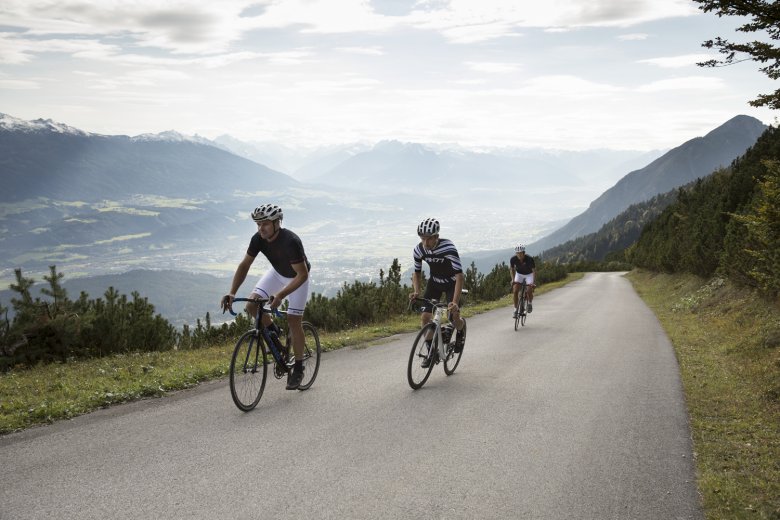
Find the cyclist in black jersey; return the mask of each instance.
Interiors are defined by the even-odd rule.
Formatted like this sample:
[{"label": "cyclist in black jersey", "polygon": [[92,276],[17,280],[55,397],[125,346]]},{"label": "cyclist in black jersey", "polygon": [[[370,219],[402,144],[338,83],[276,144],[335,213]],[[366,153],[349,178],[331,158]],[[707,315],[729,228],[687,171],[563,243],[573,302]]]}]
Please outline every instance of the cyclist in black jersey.
[{"label": "cyclist in black jersey", "polygon": [[[455,246],[450,240],[439,237],[440,225],[439,221],[433,218],[428,218],[420,223],[417,231],[421,241],[413,250],[414,271],[412,279],[413,287],[413,292],[410,296],[410,300],[417,298],[420,293],[422,262],[425,261],[429,265],[430,275],[423,298],[439,300],[444,292],[449,302],[448,306],[449,318],[456,328],[456,339],[455,348],[457,352],[463,345],[462,330],[465,322],[461,319],[458,305],[464,281],[459,255]],[[432,309],[423,305],[421,319],[423,327],[432,320]],[[422,367],[426,368],[431,362],[429,358],[423,361]],[[432,337],[428,337],[426,343],[429,347]]]},{"label": "cyclist in black jersey", "polygon": [[[301,240],[295,233],[281,227],[283,213],[279,205],[265,204],[252,211],[252,218],[256,222],[258,231],[252,237],[244,258],[237,267],[229,293],[224,296],[221,303],[223,311],[231,306],[236,293],[246,277],[252,264],[259,253],[263,253],[273,267],[263,275],[250,294],[249,299],[267,299],[272,310],[278,308],[284,299],[288,299],[287,319],[292,340],[292,345],[296,360],[292,373],[288,376],[287,389],[294,390],[299,387],[303,378],[303,350],[304,344],[303,315],[309,291],[309,273],[311,266],[306,256]],[[258,303],[248,302],[246,308],[250,316],[255,316]],[[262,314],[263,326],[272,327],[272,320],[270,314]]]},{"label": "cyclist in black jersey", "polygon": [[[525,255],[525,246],[520,244],[515,247],[515,255],[510,258],[510,272],[514,304],[517,309],[520,285],[524,279],[527,285],[527,295],[528,301],[527,308],[527,312],[531,313],[533,309],[532,305],[536,271],[534,259],[529,255]],[[513,314],[514,318],[518,317]]]}]

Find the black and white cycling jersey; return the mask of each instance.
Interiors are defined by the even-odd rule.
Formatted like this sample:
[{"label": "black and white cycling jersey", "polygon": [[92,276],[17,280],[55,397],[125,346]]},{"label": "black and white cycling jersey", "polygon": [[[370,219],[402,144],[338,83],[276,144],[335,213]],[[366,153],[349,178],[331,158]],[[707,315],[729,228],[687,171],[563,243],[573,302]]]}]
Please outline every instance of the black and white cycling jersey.
[{"label": "black and white cycling jersey", "polygon": [[422,262],[425,261],[429,266],[431,280],[440,284],[447,284],[454,283],[457,274],[462,273],[462,268],[458,252],[454,244],[448,239],[440,238],[434,248],[430,250],[426,250],[421,243],[417,244],[413,252],[414,268],[415,272],[422,272]]}]

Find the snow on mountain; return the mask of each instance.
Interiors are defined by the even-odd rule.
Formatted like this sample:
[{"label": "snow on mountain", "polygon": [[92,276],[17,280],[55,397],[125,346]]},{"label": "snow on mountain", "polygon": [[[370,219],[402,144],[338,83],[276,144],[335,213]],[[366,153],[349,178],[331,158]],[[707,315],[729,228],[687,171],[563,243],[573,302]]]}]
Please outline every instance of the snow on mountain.
[{"label": "snow on mountain", "polygon": [[[7,114],[0,113],[0,130],[20,132],[36,132],[45,131],[62,134],[67,134],[81,136],[102,136],[103,134],[90,133],[50,119],[25,120],[14,117]],[[211,146],[218,146],[214,142],[206,138],[196,135],[192,136],[188,136],[172,130],[155,134],[149,133],[139,135],[131,138],[132,141],[147,142],[153,141],[176,142],[189,142]]]},{"label": "snow on mountain", "polygon": [[65,124],[53,121],[50,119],[40,119],[29,121],[22,120],[9,115],[0,113],[0,130],[22,132],[32,132],[47,131],[57,133],[86,136],[91,134]]},{"label": "snow on mountain", "polygon": [[212,141],[199,135],[189,136],[185,135],[173,130],[169,130],[155,134],[149,133],[139,135],[132,138],[133,141],[149,142],[150,141],[181,142],[189,142],[222,148]]}]

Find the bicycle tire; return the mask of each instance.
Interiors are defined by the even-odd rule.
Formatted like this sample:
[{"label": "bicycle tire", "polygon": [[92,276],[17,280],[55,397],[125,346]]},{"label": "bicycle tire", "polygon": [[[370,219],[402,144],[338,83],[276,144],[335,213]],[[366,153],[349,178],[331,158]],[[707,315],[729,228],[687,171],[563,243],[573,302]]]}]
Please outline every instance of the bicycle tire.
[{"label": "bicycle tire", "polygon": [[[463,328],[460,334],[462,334],[464,342],[460,352],[454,352],[454,342],[447,346],[447,356],[444,362],[444,371],[448,376],[453,374],[458,366],[464,350],[467,330],[466,320],[463,318]],[[457,332],[453,331],[453,336],[456,336]]]},{"label": "bicycle tire", "polygon": [[520,305],[518,302],[518,304],[514,309],[514,329],[515,331],[519,330],[520,324]]},{"label": "bicycle tire", "polygon": [[229,376],[231,396],[236,406],[241,410],[247,412],[255,408],[262,396],[267,378],[267,367],[265,346],[255,330],[250,330],[243,334],[237,342],[231,359]]},{"label": "bicycle tire", "polygon": [[436,327],[435,323],[430,323],[421,329],[414,341],[409,358],[407,372],[407,376],[408,382],[411,388],[416,390],[422,387],[429,377],[435,364],[432,359],[427,369],[421,366],[422,361],[429,356],[435,355],[438,338],[438,334],[434,334],[431,343],[431,347],[429,352],[425,353],[425,337],[430,333],[436,333]]},{"label": "bicycle tire", "polygon": [[321,345],[319,338],[318,331],[314,325],[308,322],[303,322],[304,338],[304,357],[303,361],[304,369],[304,377],[298,389],[302,391],[310,388],[317,376],[320,364]]},{"label": "bicycle tire", "polygon": [[525,324],[527,317],[527,288],[524,282],[521,289],[520,302],[520,314],[519,312],[521,326],[525,326]]}]

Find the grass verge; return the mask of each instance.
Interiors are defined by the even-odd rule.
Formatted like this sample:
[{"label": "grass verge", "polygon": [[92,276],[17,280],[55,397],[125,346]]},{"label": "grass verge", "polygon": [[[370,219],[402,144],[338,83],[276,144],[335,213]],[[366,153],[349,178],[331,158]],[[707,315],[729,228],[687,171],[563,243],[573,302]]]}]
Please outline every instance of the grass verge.
[{"label": "grass verge", "polygon": [[639,294],[654,311],[674,345],[680,367],[691,423],[698,483],[707,519],[780,519],[780,310],[777,303],[764,300],[751,291],[735,287],[721,279],[706,280],[686,275],[667,275],[636,271],[628,275]]},{"label": "grass verge", "polygon": [[[173,391],[189,388],[201,382],[227,376],[234,344],[227,343],[203,349],[149,353],[131,353],[95,359],[36,366],[30,369],[14,371],[0,375],[0,435],[34,426],[70,418],[104,407],[137,399],[161,396]],[[324,351],[348,347],[363,348],[395,334],[415,331],[419,326],[419,316],[411,313],[382,323],[333,333],[321,332],[320,339]],[[511,294],[499,300],[464,306],[462,313],[467,317],[494,309],[511,305]],[[542,294],[583,276],[575,272],[562,281],[546,284],[537,289],[536,294]]]}]

